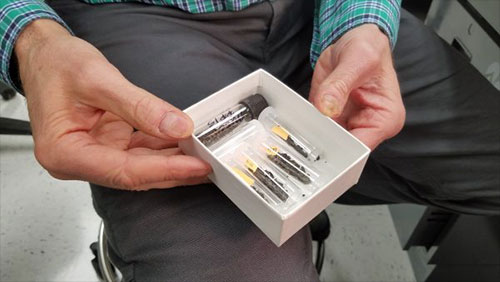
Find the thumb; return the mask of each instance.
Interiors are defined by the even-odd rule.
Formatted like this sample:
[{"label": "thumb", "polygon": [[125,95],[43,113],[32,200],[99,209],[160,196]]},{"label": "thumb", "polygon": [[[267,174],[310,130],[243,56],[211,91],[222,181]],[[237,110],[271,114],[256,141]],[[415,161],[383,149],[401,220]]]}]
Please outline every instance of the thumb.
[{"label": "thumb", "polygon": [[135,128],[150,135],[164,139],[180,139],[185,138],[191,135],[193,131],[193,123],[189,116],[177,108],[143,89],[136,86],[129,82],[127,82],[112,88],[112,93],[106,93],[109,95],[100,95],[102,99],[99,104],[105,109],[119,116],[125,120]]},{"label": "thumb", "polygon": [[347,53],[346,56],[340,57],[338,63],[331,73],[322,81],[314,94],[313,104],[324,114],[330,117],[335,118],[341,114],[348,100],[350,93],[355,89],[361,85],[369,70],[369,65],[362,62],[352,54]]}]

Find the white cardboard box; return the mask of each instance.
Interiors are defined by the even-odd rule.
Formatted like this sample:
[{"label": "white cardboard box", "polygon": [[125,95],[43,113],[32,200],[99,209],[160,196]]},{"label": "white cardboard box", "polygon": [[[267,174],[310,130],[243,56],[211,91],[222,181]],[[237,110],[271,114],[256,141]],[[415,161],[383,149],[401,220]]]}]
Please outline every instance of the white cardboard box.
[{"label": "white cardboard box", "polygon": [[258,93],[264,96],[270,106],[274,108],[281,118],[285,120],[317,147],[321,149],[322,159],[328,162],[332,169],[329,173],[327,184],[313,192],[308,198],[285,213],[281,214],[262,199],[239,178],[232,171],[230,167],[225,164],[194,136],[181,141],[179,145],[185,154],[198,157],[208,162],[213,167],[213,172],[209,177],[223,192],[234,203],[278,246],[282,244],[348,189],[357,183],[370,152],[370,149],[335,122],[323,115],[305,99],[264,70],[259,69],[206,98],[185,110],[195,123],[195,129],[208,116],[212,116],[238,103],[243,99],[251,95]]}]

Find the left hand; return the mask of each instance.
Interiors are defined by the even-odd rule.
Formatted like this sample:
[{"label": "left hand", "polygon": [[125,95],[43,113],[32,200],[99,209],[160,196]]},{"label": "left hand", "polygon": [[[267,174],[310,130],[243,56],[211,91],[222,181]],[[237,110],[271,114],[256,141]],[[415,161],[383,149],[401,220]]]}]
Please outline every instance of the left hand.
[{"label": "left hand", "polygon": [[189,116],[165,101],[131,83],[108,61],[100,51],[87,42],[71,35],[64,27],[51,19],[39,19],[30,23],[22,32],[16,42],[15,51],[18,61],[20,76],[26,96],[35,146],[35,156],[42,166],[53,176],[60,179],[84,180],[107,187],[130,190],[145,190],[199,184],[207,181],[206,177],[211,171],[210,165],[198,158],[183,155],[177,145],[178,141],[191,135],[193,128],[193,124]]},{"label": "left hand", "polygon": [[373,150],[383,141],[394,136],[401,131],[405,120],[405,111],[395,70],[393,66],[391,50],[388,38],[375,24],[365,24],[351,30],[344,35],[335,43],[323,51],[316,65],[312,81],[309,99],[322,113],[332,118]]}]

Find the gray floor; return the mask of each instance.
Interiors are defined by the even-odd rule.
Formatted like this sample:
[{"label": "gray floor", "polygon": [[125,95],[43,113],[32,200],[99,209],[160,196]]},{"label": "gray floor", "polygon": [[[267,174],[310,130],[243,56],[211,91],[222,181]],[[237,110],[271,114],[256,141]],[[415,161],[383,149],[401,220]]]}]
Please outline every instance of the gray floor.
[{"label": "gray floor", "polygon": [[415,281],[413,271],[407,253],[402,250],[387,206],[372,206],[358,207],[333,204],[327,209],[332,225],[331,234],[326,243],[326,251],[324,268],[321,277],[321,281]]},{"label": "gray floor", "polygon": [[[87,246],[96,239],[99,219],[92,208],[90,194],[87,184],[73,181],[59,181],[50,177],[46,171],[37,164],[32,153],[32,137],[12,136],[0,136],[0,281],[97,281],[96,277],[90,263],[92,256]],[[328,241],[324,268],[321,277],[323,281],[415,281],[407,254],[401,250],[387,206],[355,207],[332,205],[327,209],[332,223],[332,233]],[[15,100],[0,104],[0,116],[26,118],[25,102],[18,96]]]}]

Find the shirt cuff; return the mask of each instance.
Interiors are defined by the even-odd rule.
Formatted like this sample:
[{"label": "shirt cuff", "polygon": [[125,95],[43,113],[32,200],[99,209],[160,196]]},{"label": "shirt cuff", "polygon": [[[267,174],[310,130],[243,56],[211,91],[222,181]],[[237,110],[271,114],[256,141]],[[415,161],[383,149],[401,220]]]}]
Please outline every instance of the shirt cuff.
[{"label": "shirt cuff", "polygon": [[399,27],[401,0],[316,0],[313,39],[311,49],[311,63],[313,68],[322,51],[332,44],[346,32],[360,25],[368,23],[376,24],[388,37],[393,49],[397,40],[397,35]]},{"label": "shirt cuff", "polygon": [[41,1],[35,0],[17,0],[15,1],[1,1],[0,6],[0,80],[9,85],[19,92],[22,92],[18,77],[13,77],[18,75],[16,71],[11,72],[11,64],[13,60],[12,55],[15,43],[19,35],[28,24],[35,20],[44,18],[54,20],[70,30],[68,26],[64,22],[48,5]]}]

